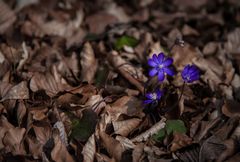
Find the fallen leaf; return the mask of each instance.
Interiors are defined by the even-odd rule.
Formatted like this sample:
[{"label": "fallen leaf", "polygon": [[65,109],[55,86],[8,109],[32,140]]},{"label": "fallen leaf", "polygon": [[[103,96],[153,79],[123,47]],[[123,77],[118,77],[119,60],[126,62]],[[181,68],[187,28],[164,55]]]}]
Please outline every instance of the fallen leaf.
[{"label": "fallen leaf", "polygon": [[9,100],[10,98],[10,100],[13,99],[17,100],[18,99],[29,99],[29,91],[27,86],[27,82],[26,81],[22,81],[22,82],[14,86],[3,96],[2,97],[1,101]]},{"label": "fallen leaf", "polygon": [[82,153],[84,161],[85,162],[94,162],[94,159],[96,151],[96,146],[94,134],[92,134],[89,138],[87,142],[83,148]]},{"label": "fallen leaf", "polygon": [[110,114],[111,118],[113,121],[117,121],[120,115],[124,114],[130,116],[137,116],[141,117],[143,116],[142,109],[142,100],[141,102],[138,98],[131,96],[123,96],[117,100],[111,105],[106,105],[106,109],[109,114]]},{"label": "fallen leaf", "polygon": [[225,147],[223,141],[220,140],[220,139],[213,135],[214,136],[209,137],[208,139],[204,141],[201,147],[199,155],[199,162],[203,162],[216,159],[220,156],[223,151]]},{"label": "fallen leaf", "polygon": [[55,123],[53,127],[58,129],[60,138],[63,144],[65,144],[65,146],[68,146],[68,141],[67,136],[63,122],[59,121]]},{"label": "fallen leaf", "polygon": [[21,125],[22,123],[22,121],[24,117],[26,114],[27,109],[23,101],[21,99],[18,104],[17,111],[17,116],[18,124]]},{"label": "fallen leaf", "polygon": [[96,13],[87,17],[85,23],[89,26],[91,34],[92,33],[99,34],[103,32],[104,32],[105,29],[107,25],[116,23],[118,22],[117,18],[113,15],[105,12],[99,12],[97,13]]},{"label": "fallen leaf", "polygon": [[174,152],[177,150],[190,145],[192,144],[192,139],[186,135],[182,133],[174,133],[173,135],[173,139],[170,149],[173,153]]},{"label": "fallen leaf", "polygon": [[12,128],[8,130],[5,134],[5,135],[2,140],[4,145],[6,149],[8,148],[10,152],[14,155],[24,155],[26,154],[26,150],[24,149],[23,140],[24,135],[26,131],[25,128],[21,128],[15,127],[17,128]]},{"label": "fallen leaf", "polygon": [[62,142],[60,137],[58,133],[54,133],[53,137],[54,141],[54,147],[51,153],[51,156],[52,160],[56,161],[57,162],[74,162],[73,158],[72,157],[69,153],[66,147]]},{"label": "fallen leaf", "polygon": [[92,83],[96,72],[98,67],[98,63],[95,57],[94,52],[90,43],[88,42],[84,44],[82,52],[80,53],[80,57],[81,71],[81,80],[83,81],[87,81],[88,83]]},{"label": "fallen leaf", "polygon": [[117,161],[120,161],[121,159],[122,154],[124,151],[124,149],[120,142],[117,140],[116,140],[105,133],[104,130],[100,130],[99,133],[99,134],[104,146],[107,150],[111,157],[115,157],[113,158]]},{"label": "fallen leaf", "polygon": [[122,121],[113,121],[113,126],[115,133],[115,134],[119,134],[125,137],[132,131],[140,124],[142,120],[141,119],[133,118],[131,119],[130,119]]},{"label": "fallen leaf", "polygon": [[116,43],[115,41],[114,45],[117,50],[120,50],[124,48],[124,46],[133,47],[134,47],[138,44],[138,40],[137,40],[133,37],[125,35],[123,36],[122,36],[116,40]]},{"label": "fallen leaf", "polygon": [[0,15],[0,33],[3,34],[9,29],[16,20],[16,16],[13,10],[10,9],[4,1],[0,1],[0,12],[1,10]]},{"label": "fallen leaf", "polygon": [[226,100],[223,106],[222,107],[222,113],[227,116],[229,117],[240,116],[240,112],[239,108],[240,104],[238,101],[232,100]]}]

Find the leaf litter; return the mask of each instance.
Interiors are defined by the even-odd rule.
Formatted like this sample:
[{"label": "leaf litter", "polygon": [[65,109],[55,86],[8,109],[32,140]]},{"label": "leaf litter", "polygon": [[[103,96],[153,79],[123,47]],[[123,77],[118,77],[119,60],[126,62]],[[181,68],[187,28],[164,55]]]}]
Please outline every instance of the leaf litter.
[{"label": "leaf litter", "polygon": [[[235,0],[197,1],[182,0],[164,1],[151,0],[143,1],[126,1],[109,0],[79,1],[71,0],[46,2],[41,0],[15,0],[0,2],[0,79],[0,161],[25,161],[32,162],[43,161],[47,162],[54,161],[59,162],[132,161],[136,162],[147,161],[240,161],[239,150],[240,128],[239,118],[240,92],[240,31],[239,27],[240,19],[239,2]],[[175,76],[166,76],[164,82],[159,82],[157,77],[151,78],[148,73],[150,69],[148,59],[161,52],[167,56],[173,58],[173,68]],[[182,81],[180,73],[187,64],[194,64],[200,71],[200,79],[192,83],[187,84]],[[156,100],[151,95],[151,104],[147,105],[143,104],[146,94],[153,93],[158,89],[164,89],[160,101]]]}]

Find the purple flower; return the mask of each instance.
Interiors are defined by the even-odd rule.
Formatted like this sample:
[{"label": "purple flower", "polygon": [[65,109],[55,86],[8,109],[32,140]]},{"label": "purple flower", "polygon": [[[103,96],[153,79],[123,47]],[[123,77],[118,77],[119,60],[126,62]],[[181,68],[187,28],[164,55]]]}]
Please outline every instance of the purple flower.
[{"label": "purple flower", "polygon": [[160,90],[155,91],[157,92],[148,93],[144,96],[147,98],[144,102],[144,104],[149,104],[157,101],[160,100],[163,94],[164,93]]},{"label": "purple flower", "polygon": [[198,80],[200,76],[199,71],[199,69],[194,65],[189,65],[189,64],[185,66],[181,74],[182,76],[182,80],[183,78],[184,82],[191,83],[194,81]]},{"label": "purple flower", "polygon": [[170,66],[173,62],[173,59],[171,58],[166,57],[164,54],[165,53],[161,53],[157,55],[155,53],[152,58],[148,60],[148,65],[152,67],[152,68],[149,72],[149,76],[154,77],[152,76],[158,75],[158,79],[159,81],[163,81],[165,77],[165,74],[167,74],[171,76],[175,75],[174,74],[174,72]]}]

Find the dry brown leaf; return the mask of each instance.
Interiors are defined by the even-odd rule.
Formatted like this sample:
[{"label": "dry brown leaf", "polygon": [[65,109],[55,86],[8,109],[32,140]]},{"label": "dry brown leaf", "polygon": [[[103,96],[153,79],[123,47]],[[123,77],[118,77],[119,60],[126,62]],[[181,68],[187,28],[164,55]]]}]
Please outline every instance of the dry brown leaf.
[{"label": "dry brown leaf", "polygon": [[136,116],[140,117],[140,118],[144,116],[143,112],[142,111],[142,101],[135,97],[131,96],[123,96],[116,101],[110,106],[111,105],[106,105],[106,109],[107,111],[110,115],[113,121],[116,121],[119,117],[120,115],[124,114],[130,116]]},{"label": "dry brown leaf", "polygon": [[237,151],[236,145],[237,145],[236,141],[232,139],[228,139],[224,141],[224,144],[226,148],[219,156],[216,161],[216,162],[220,162],[225,161],[228,157],[232,157]]},{"label": "dry brown leaf", "polygon": [[203,54],[207,56],[210,55],[214,54],[217,50],[218,46],[218,43],[216,42],[210,42],[206,44],[203,49]]},{"label": "dry brown leaf", "polygon": [[218,158],[221,153],[223,152],[224,148],[224,144],[222,140],[217,137],[213,135],[214,136],[209,137],[208,139],[204,141],[201,147],[199,155],[199,162],[202,162],[211,161]]},{"label": "dry brown leaf", "polygon": [[44,146],[37,141],[39,140],[33,139],[27,136],[26,140],[28,144],[29,148],[28,148],[30,153],[31,153],[34,159],[39,159],[42,155],[42,146]]},{"label": "dry brown leaf", "polygon": [[126,23],[130,21],[130,17],[126,14],[125,10],[120,6],[118,6],[115,2],[111,1],[109,1],[106,6],[106,12],[114,16],[118,19],[118,22],[122,23]]},{"label": "dry brown leaf", "polygon": [[173,2],[180,10],[184,10],[192,8],[195,9],[200,9],[203,5],[207,4],[208,1],[206,0],[174,0]]},{"label": "dry brown leaf", "polygon": [[26,128],[19,128],[15,127],[17,128],[12,128],[8,130],[5,134],[5,135],[2,140],[3,143],[5,147],[5,149],[9,149],[10,152],[14,155],[25,155],[26,152],[24,148],[23,142],[23,138],[26,130],[24,129]]},{"label": "dry brown leaf", "polygon": [[34,74],[30,81],[30,89],[34,92],[38,91],[39,90],[45,90],[47,94],[51,97],[55,96],[58,92],[62,91],[70,87],[66,82],[60,75],[56,70],[55,66],[53,69],[53,75],[49,73],[43,74],[35,72]]},{"label": "dry brown leaf", "polygon": [[222,113],[227,116],[229,117],[240,116],[240,108],[239,110],[240,106],[240,103],[238,101],[232,100],[226,100],[223,106],[222,107]]},{"label": "dry brown leaf", "polygon": [[0,149],[3,149],[4,147],[3,141],[2,140],[4,137],[7,131],[11,129],[14,129],[14,126],[8,122],[7,118],[3,116],[1,116],[0,119]]},{"label": "dry brown leaf", "polygon": [[99,34],[103,32],[104,32],[105,29],[107,25],[116,23],[118,22],[117,18],[113,15],[105,12],[100,11],[100,12],[94,14],[87,17],[86,16],[86,21],[85,21],[86,23],[89,27],[91,33]]},{"label": "dry brown leaf", "polygon": [[40,143],[43,145],[51,138],[51,129],[50,125],[47,124],[47,123],[43,123],[46,125],[43,125],[39,126],[33,125],[33,129],[35,133],[36,137],[36,138],[39,142]]},{"label": "dry brown leaf", "polygon": [[25,105],[23,101],[21,99],[18,104],[17,111],[17,116],[18,124],[21,125],[22,124],[22,120],[26,114],[26,112],[27,110]]},{"label": "dry brown leaf", "polygon": [[85,104],[85,106],[90,107],[96,112],[97,112],[98,115],[100,111],[101,113],[101,111],[106,105],[106,104],[103,99],[101,95],[92,95]]},{"label": "dry brown leaf", "polygon": [[119,134],[125,137],[128,136],[129,133],[133,130],[140,124],[142,120],[137,118],[133,118],[131,119],[130,119],[122,121],[115,121],[111,124],[113,124],[113,129],[114,127],[115,134]]},{"label": "dry brown leaf", "polygon": [[5,1],[0,1],[0,33],[3,34],[9,29],[16,20],[16,16],[14,12],[14,11],[11,10],[4,2]]},{"label": "dry brown leaf", "polygon": [[144,155],[144,144],[142,143],[138,143],[140,144],[137,144],[132,153],[133,160],[131,161],[136,162],[142,161],[140,160],[143,159]]},{"label": "dry brown leaf", "polygon": [[174,135],[173,139],[170,149],[173,153],[174,152],[177,150],[187,146],[191,144],[192,144],[192,139],[186,135],[181,133],[174,133],[173,137]]},{"label": "dry brown leaf", "polygon": [[111,159],[107,156],[103,154],[97,153],[96,154],[96,158],[98,162],[117,162],[113,159]]},{"label": "dry brown leaf", "polygon": [[190,45],[185,43],[184,47],[178,46],[174,46],[171,52],[173,53],[174,64],[176,68],[180,71],[185,65],[190,64],[194,61],[193,60],[199,57],[201,57],[200,53],[194,48]]},{"label": "dry brown leaf", "polygon": [[83,49],[80,55],[81,72],[81,80],[84,81],[88,81],[88,83],[92,83],[94,79],[94,77],[98,67],[98,63],[95,57],[93,49],[90,43],[88,42],[86,42],[83,47]]},{"label": "dry brown leaf", "polygon": [[62,142],[60,137],[58,133],[54,133],[53,135],[54,143],[54,147],[51,153],[51,156],[52,160],[56,161],[57,162],[74,162],[74,161],[72,157],[69,153],[66,147]]},{"label": "dry brown leaf", "polygon": [[108,59],[115,68],[119,71],[121,75],[125,78],[132,84],[136,87],[137,87],[138,90],[143,93],[144,89],[144,88],[141,82],[143,82],[147,81],[147,78],[143,73],[142,69],[139,69],[134,67],[129,63],[122,58],[116,51],[112,51]]},{"label": "dry brown leaf", "polygon": [[82,153],[84,161],[85,162],[94,162],[94,159],[96,151],[96,147],[95,138],[94,134],[90,136],[87,142],[83,148]]},{"label": "dry brown leaf", "polygon": [[184,36],[188,36],[190,35],[193,36],[191,35],[195,36],[199,36],[199,35],[198,31],[191,27],[185,24],[182,29],[182,33]]},{"label": "dry brown leaf", "polygon": [[17,100],[18,99],[29,99],[29,91],[27,86],[27,82],[26,81],[22,81],[22,82],[14,86],[10,89],[9,90],[2,98],[1,101],[9,100],[10,98],[10,100],[13,99]]},{"label": "dry brown leaf", "polygon": [[160,121],[155,124],[149,129],[141,134],[137,136],[130,140],[133,142],[140,142],[145,141],[150,137],[155,134],[161,129],[164,128],[166,123],[165,124],[166,118],[162,118]]},{"label": "dry brown leaf", "polygon": [[104,146],[107,150],[111,157],[113,157],[116,161],[120,161],[121,159],[122,154],[125,150],[119,141],[114,139],[114,138],[111,137],[103,131],[101,131],[100,129],[99,134]]},{"label": "dry brown leaf", "polygon": [[121,136],[116,136],[116,140],[118,140],[121,144],[124,149],[124,150],[131,149],[135,148],[136,146],[131,140],[125,137]]}]

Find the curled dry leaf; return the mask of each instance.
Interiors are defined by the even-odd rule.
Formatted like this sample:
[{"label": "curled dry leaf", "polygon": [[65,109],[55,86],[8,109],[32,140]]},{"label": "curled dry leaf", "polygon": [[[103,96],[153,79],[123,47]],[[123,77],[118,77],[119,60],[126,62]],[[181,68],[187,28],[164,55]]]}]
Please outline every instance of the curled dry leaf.
[{"label": "curled dry leaf", "polygon": [[223,106],[222,107],[222,113],[227,116],[229,117],[240,116],[240,111],[239,106],[240,108],[240,103],[238,101],[232,100],[226,100]]},{"label": "curled dry leaf", "polygon": [[101,95],[92,95],[85,104],[85,106],[90,107],[96,112],[97,112],[98,115],[100,111],[101,113],[101,111],[106,105],[106,104],[103,99]]},{"label": "curled dry leaf", "polygon": [[10,89],[9,90],[2,98],[1,101],[9,100],[10,98],[10,100],[13,99],[17,100],[18,99],[29,99],[29,91],[27,86],[27,82],[25,81],[23,81],[18,84],[14,86]]},{"label": "curled dry leaf", "polygon": [[90,43],[88,42],[87,41],[84,45],[81,53],[80,56],[81,71],[81,80],[84,81],[89,81],[87,82],[92,83],[96,72],[97,71],[98,63],[95,57],[93,49]]},{"label": "curled dry leaf", "polygon": [[114,127],[115,134],[119,134],[125,137],[128,136],[129,133],[133,130],[140,124],[142,120],[141,119],[133,118],[131,119],[130,119],[122,121],[115,121],[111,124],[113,124],[113,129]]},{"label": "curled dry leaf", "polygon": [[132,84],[141,92],[143,93],[144,89],[144,88],[141,82],[139,81],[145,82],[147,79],[145,75],[144,75],[142,71],[134,67],[124,60],[116,51],[112,51],[112,52],[109,57],[109,61],[111,62],[114,67],[115,68],[119,71],[121,75],[125,78]]},{"label": "curled dry leaf", "polygon": [[96,154],[96,148],[95,137],[93,133],[89,138],[87,142],[83,148],[82,153],[84,161],[85,162],[94,162],[95,152]]},{"label": "curled dry leaf", "polygon": [[132,139],[130,139],[134,142],[140,142],[145,141],[150,137],[155,134],[161,129],[165,127],[166,123],[165,124],[166,119],[164,118],[163,118],[161,120],[154,125],[149,129],[141,134]]},{"label": "curled dry leaf", "polygon": [[74,162],[74,161],[72,157],[69,153],[64,143],[62,143],[61,139],[58,133],[54,133],[53,135],[54,143],[54,147],[51,153],[51,156],[52,160],[53,160],[57,162]]},{"label": "curled dry leaf", "polygon": [[10,129],[6,132],[4,137],[3,137],[2,141],[5,147],[5,149],[9,149],[10,152],[14,155],[24,155],[26,152],[24,148],[23,142],[23,138],[26,130],[24,129],[26,128],[19,128],[15,127],[17,128],[12,128]]},{"label": "curled dry leaf", "polygon": [[60,138],[62,142],[65,146],[68,146],[68,143],[67,136],[63,122],[59,121],[55,123],[53,127],[58,129]]},{"label": "curled dry leaf", "polygon": [[191,144],[192,144],[192,139],[186,135],[181,133],[174,133],[173,136],[174,136],[173,139],[170,149],[173,153],[175,151],[177,150],[187,146]]},{"label": "curled dry leaf", "polygon": [[113,157],[116,161],[120,161],[121,159],[122,154],[125,150],[124,148],[119,141],[114,139],[114,138],[111,137],[103,131],[102,132],[100,129],[99,134],[104,146],[107,150],[111,157]]},{"label": "curled dry leaf", "polygon": [[131,149],[135,148],[136,146],[132,141],[125,137],[121,136],[116,136],[116,140],[118,140],[121,144],[123,146],[124,150]]}]

